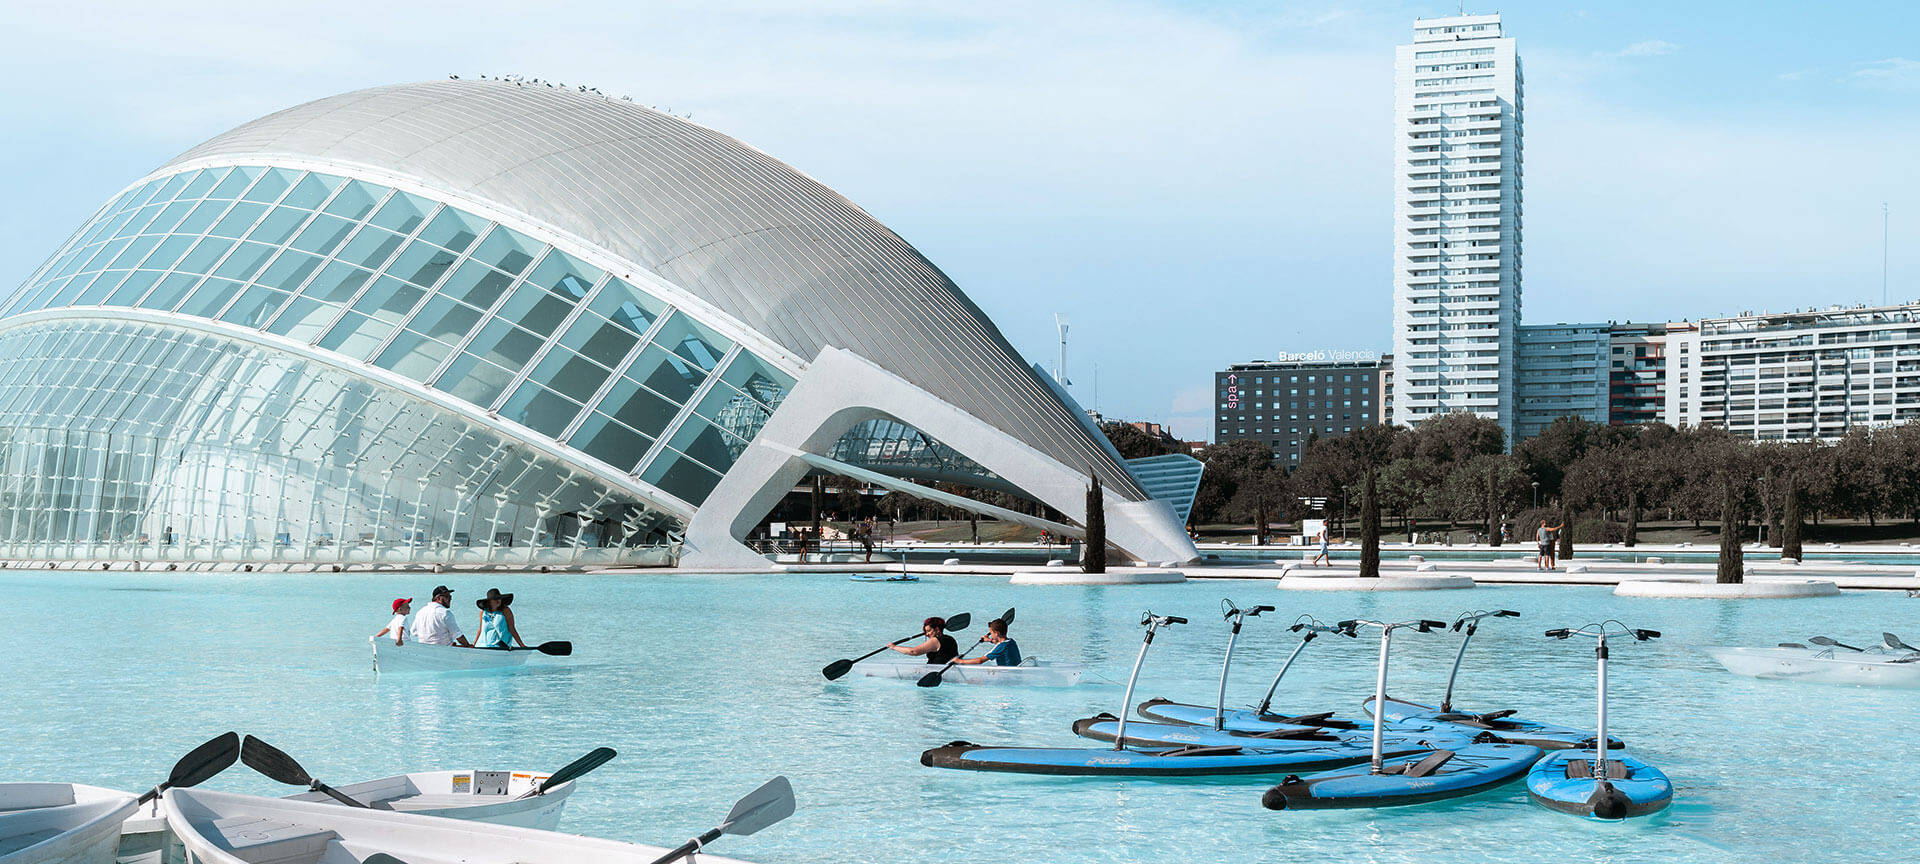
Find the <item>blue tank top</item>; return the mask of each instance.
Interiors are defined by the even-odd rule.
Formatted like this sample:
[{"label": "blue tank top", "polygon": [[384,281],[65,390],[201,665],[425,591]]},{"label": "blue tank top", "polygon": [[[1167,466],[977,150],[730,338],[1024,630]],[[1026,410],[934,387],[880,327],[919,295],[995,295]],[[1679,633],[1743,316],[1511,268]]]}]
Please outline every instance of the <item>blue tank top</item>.
[{"label": "blue tank top", "polygon": [[511,643],[504,614],[500,612],[490,611],[483,611],[481,625],[477,644],[482,648],[510,647]]}]

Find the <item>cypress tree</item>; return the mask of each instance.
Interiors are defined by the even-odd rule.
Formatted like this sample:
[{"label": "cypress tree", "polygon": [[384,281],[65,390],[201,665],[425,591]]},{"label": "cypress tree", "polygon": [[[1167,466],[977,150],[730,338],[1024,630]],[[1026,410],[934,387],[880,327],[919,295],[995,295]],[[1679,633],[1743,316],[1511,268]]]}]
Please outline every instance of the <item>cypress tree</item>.
[{"label": "cypress tree", "polygon": [[1082,572],[1087,573],[1104,573],[1106,568],[1106,531],[1102,488],[1097,474],[1090,469],[1091,482],[1088,488],[1086,502],[1086,538],[1082,554]]}]

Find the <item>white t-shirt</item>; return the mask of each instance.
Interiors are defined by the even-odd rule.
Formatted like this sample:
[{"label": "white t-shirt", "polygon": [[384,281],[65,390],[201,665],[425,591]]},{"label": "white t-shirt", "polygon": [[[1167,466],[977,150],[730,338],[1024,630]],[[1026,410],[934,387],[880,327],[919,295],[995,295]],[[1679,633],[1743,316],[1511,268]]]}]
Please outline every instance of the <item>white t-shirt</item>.
[{"label": "white t-shirt", "polygon": [[410,634],[417,643],[437,645],[454,645],[459,638],[465,637],[448,609],[437,602],[431,602],[416,613]]},{"label": "white t-shirt", "polygon": [[400,613],[396,613],[385,628],[389,636],[398,644],[406,624],[406,614]]}]

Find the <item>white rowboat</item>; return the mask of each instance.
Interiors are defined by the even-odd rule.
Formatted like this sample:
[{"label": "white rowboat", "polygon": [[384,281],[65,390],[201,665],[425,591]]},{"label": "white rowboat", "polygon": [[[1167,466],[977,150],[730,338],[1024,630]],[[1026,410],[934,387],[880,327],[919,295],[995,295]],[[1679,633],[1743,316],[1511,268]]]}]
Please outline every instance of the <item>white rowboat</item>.
[{"label": "white rowboat", "polygon": [[[175,789],[165,797],[168,822],[194,862],[211,864],[358,864],[379,853],[412,864],[647,864],[666,853],[668,849],[531,829],[470,822],[456,822],[414,814],[352,808],[314,802],[264,798],[194,789]],[[732,860],[698,853],[682,860],[688,864],[729,864]]]},{"label": "white rowboat", "polygon": [[[521,798],[549,776],[545,773],[477,771],[415,772],[333,788],[374,809],[428,815],[549,831],[557,828],[565,802],[573,790],[573,782],[562,783],[542,795]],[[322,792],[306,792],[288,796],[284,800],[319,802],[343,807]]]},{"label": "white rowboat", "polygon": [[[1029,660],[1020,666],[971,665],[955,664],[942,675],[942,683],[1065,687],[1079,684],[1086,672],[1085,664],[1076,662]],[[930,672],[938,671],[943,664],[931,664],[923,662],[865,661],[854,666],[865,677],[917,680]]]},{"label": "white rowboat", "polygon": [[1758,678],[1911,688],[1920,687],[1920,655],[1865,652],[1849,653],[1805,648],[1709,647],[1706,651],[1729,671],[1739,675]]},{"label": "white rowboat", "polygon": [[533,657],[540,656],[540,652],[532,649],[488,649],[433,645],[410,641],[398,646],[391,639],[371,637],[376,671],[384,673],[407,672],[486,672],[517,669],[526,666]]},{"label": "white rowboat", "polygon": [[136,810],[135,797],[127,793],[79,784],[57,783],[0,783],[0,864],[112,864],[118,847],[121,824]]}]

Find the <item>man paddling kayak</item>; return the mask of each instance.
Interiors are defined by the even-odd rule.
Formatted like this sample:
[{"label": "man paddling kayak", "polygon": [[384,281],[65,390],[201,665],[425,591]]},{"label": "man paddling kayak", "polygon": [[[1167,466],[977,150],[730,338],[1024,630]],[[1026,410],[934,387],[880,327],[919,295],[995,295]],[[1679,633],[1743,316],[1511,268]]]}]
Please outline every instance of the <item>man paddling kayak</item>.
[{"label": "man paddling kayak", "polygon": [[926,637],[926,641],[911,647],[902,647],[896,643],[889,643],[888,648],[897,652],[911,656],[926,656],[928,664],[945,664],[957,657],[959,652],[956,640],[945,632],[946,624],[945,619],[936,616],[927,618],[923,623],[923,633]]},{"label": "man paddling kayak", "polygon": [[434,587],[430,603],[419,611],[415,618],[410,634],[417,643],[434,645],[472,647],[458,626],[448,607],[451,601],[452,590],[443,585]]},{"label": "man paddling kayak", "polygon": [[999,618],[988,622],[988,631],[981,640],[995,646],[986,655],[976,658],[963,658],[955,660],[955,664],[968,665],[979,665],[991,662],[997,666],[1019,666],[1022,662],[1022,656],[1016,642],[1007,635],[1007,623]]}]

